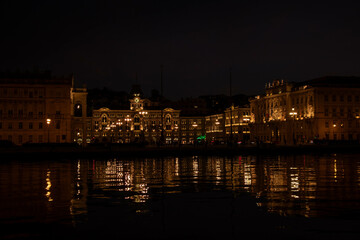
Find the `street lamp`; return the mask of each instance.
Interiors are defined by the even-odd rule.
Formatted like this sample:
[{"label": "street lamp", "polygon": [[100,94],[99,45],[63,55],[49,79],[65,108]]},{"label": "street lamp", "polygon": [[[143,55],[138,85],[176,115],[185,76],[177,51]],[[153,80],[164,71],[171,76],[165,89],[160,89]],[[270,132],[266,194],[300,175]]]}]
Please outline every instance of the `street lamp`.
[{"label": "street lamp", "polygon": [[193,126],[192,124],[194,131],[194,147],[196,143],[196,127],[198,126],[196,122],[194,120]]},{"label": "street lamp", "polygon": [[292,131],[293,133],[293,142],[295,145],[295,129],[294,131],[295,123],[295,117],[297,116],[297,112],[296,112],[294,107],[293,109],[292,107],[291,112],[289,112],[289,115],[292,117],[293,121]]},{"label": "street lamp", "polygon": [[48,143],[50,142],[49,139],[50,141],[49,136],[49,130],[51,122],[51,119],[49,118],[47,118],[46,121],[48,128],[47,126],[48,130]]}]

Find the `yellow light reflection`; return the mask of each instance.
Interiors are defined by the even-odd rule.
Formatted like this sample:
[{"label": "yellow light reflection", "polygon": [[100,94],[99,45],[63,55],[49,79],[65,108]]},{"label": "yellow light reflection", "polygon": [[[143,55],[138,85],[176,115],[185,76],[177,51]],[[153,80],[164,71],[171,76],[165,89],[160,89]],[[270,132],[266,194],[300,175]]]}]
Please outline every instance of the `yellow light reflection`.
[{"label": "yellow light reflection", "polygon": [[337,182],[337,162],[335,158],[334,161],[334,181]]},{"label": "yellow light reflection", "polygon": [[45,189],[46,191],[45,197],[46,196],[48,201],[50,202],[54,201],[53,200],[51,196],[51,193],[50,189],[52,185],[51,184],[50,176],[51,172],[52,171],[48,170],[47,175],[46,181],[47,185]]}]

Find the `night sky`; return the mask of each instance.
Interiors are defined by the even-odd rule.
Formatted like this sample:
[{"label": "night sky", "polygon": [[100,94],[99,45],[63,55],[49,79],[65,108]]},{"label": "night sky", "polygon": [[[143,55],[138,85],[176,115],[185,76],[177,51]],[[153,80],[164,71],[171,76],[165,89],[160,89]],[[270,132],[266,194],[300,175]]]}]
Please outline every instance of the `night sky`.
[{"label": "night sky", "polygon": [[50,70],[56,75],[68,75],[74,72],[77,85],[87,84],[87,88],[104,87],[116,90],[129,92],[131,84],[139,83],[147,96],[153,88],[160,89],[160,65],[164,64],[164,96],[173,100],[185,97],[212,94],[229,94],[229,68],[232,67],[233,94],[242,93],[250,95],[263,92],[265,83],[277,78],[285,79],[289,81],[301,81],[328,75],[347,75],[360,76],[360,4],[355,1],[234,1],[180,1],[176,0],[160,1],[137,1],[123,0],[113,1],[75,0],[71,1],[63,0],[29,1],[1,0],[0,71],[37,68],[44,70]]}]

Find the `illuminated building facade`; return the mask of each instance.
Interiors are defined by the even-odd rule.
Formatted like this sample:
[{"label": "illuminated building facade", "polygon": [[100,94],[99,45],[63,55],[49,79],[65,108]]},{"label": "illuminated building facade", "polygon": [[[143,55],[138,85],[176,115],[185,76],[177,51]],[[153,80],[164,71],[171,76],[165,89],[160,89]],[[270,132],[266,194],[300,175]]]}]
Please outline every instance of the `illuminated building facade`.
[{"label": "illuminated building facade", "polygon": [[225,132],[225,125],[224,114],[214,114],[205,117],[205,118],[206,140],[210,143],[223,143],[226,141]]},{"label": "illuminated building facade", "polygon": [[194,141],[201,142],[206,140],[205,129],[205,117],[201,116],[181,116],[180,121],[181,122],[180,126],[181,140],[181,144],[194,144]]},{"label": "illuminated building facade", "polygon": [[235,106],[237,107],[232,106],[232,107],[227,108],[224,113],[225,115],[225,132],[226,138],[228,141],[241,142],[247,142],[250,138],[250,134],[249,123],[251,119],[250,111],[250,107],[243,107]]},{"label": "illuminated building facade", "polygon": [[325,77],[298,83],[289,83],[278,80],[266,85],[266,94],[262,96],[258,96],[250,100],[251,114],[251,139],[266,142],[275,142],[283,144],[289,144],[310,143],[316,140],[341,140],[345,141],[360,140],[360,124],[359,120],[360,98],[360,78],[354,77]]},{"label": "illuminated building facade", "polygon": [[71,142],[71,110],[69,106],[71,105],[71,90],[73,83],[73,77],[54,78],[49,72],[42,73],[36,72],[31,74],[17,73],[3,73],[0,77],[0,139],[10,141],[17,145],[21,145],[25,143],[40,143],[53,142],[60,143]]},{"label": "illuminated building facade", "polygon": [[133,97],[130,101],[130,108],[127,110],[111,110],[108,108],[101,108],[97,110],[93,110],[91,136],[92,134],[92,141],[99,142],[129,143],[136,142],[138,143],[147,142],[151,144],[162,142],[163,143],[170,144],[177,143],[179,139],[180,110],[175,110],[171,108],[157,109],[152,109],[151,105],[148,110],[143,107],[150,105],[149,101],[149,100],[140,98],[140,93],[132,93]]}]

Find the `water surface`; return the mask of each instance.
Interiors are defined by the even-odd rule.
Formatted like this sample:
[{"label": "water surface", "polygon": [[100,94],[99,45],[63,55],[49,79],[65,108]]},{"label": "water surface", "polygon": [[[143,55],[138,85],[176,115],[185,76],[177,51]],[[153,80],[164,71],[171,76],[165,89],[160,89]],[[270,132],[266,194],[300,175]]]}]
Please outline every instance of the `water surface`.
[{"label": "water surface", "polygon": [[315,155],[271,156],[201,157],[197,156],[180,158],[175,157],[161,158],[117,159],[74,159],[30,161],[24,159],[7,161],[3,159],[0,165],[0,224],[5,227],[0,236],[5,239],[55,239],[117,238],[136,239],[206,239],[214,236],[223,239],[238,239],[249,233],[255,239],[269,236],[299,238],[338,237],[352,238],[359,234],[360,218],[360,155],[333,155]]}]

